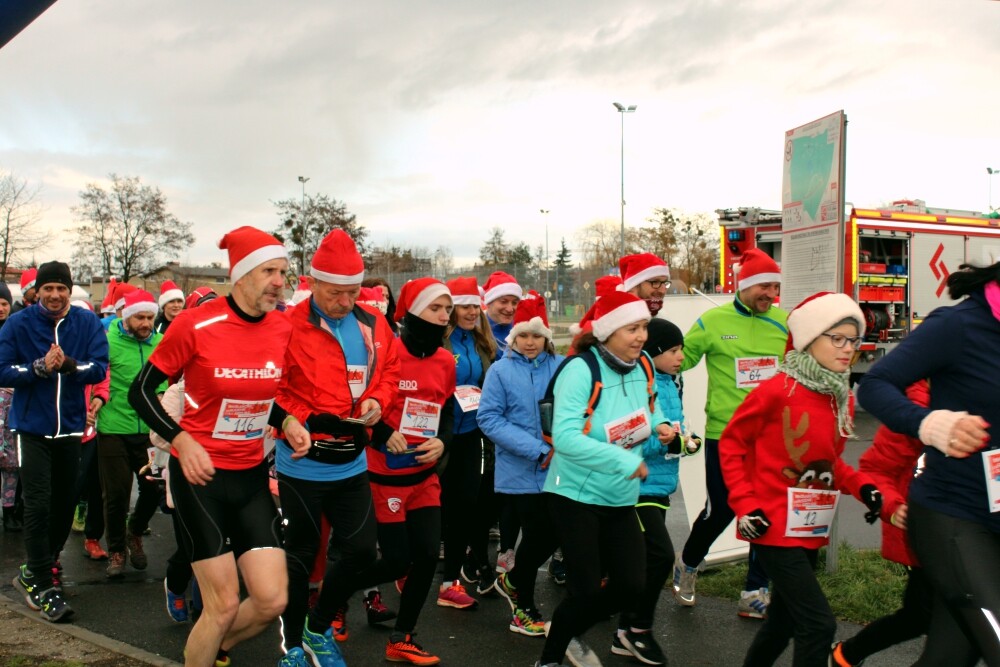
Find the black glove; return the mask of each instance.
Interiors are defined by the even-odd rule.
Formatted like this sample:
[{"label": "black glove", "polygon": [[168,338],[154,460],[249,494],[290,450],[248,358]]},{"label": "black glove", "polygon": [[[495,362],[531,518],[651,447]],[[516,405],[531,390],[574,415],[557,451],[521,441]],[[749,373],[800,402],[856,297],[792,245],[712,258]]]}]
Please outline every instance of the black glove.
[{"label": "black glove", "polygon": [[680,433],[676,433],[674,438],[666,445],[668,454],[678,456],[682,454],[682,444],[683,438]]},{"label": "black glove", "polygon": [[306,422],[311,433],[328,435],[338,439],[350,439],[362,447],[368,444],[369,440],[367,430],[363,425],[346,422],[336,415],[325,413],[313,413],[308,417]]},{"label": "black glove", "polygon": [[872,524],[879,519],[883,503],[881,494],[875,486],[870,484],[866,484],[860,488],[860,499],[869,510],[864,516],[867,523]]},{"label": "black glove", "polygon": [[744,539],[751,540],[757,539],[764,536],[771,524],[767,518],[763,510],[758,508],[747,514],[740,517],[737,524],[738,532]]}]

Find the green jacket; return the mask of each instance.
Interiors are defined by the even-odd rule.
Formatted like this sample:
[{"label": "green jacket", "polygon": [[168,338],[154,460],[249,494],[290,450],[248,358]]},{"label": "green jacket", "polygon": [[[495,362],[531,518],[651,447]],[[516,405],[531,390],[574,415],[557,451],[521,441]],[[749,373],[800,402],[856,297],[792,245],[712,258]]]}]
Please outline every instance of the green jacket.
[{"label": "green jacket", "polygon": [[[735,297],[732,303],[716,307],[702,314],[684,338],[684,358],[682,372],[694,367],[705,356],[708,373],[708,387],[705,407],[707,419],[705,437],[717,440],[735,411],[752,388],[775,372],[784,355],[788,335],[786,311],[774,306],[762,315],[749,309]],[[737,365],[742,369],[737,378]]]},{"label": "green jacket", "polygon": [[[131,384],[162,338],[162,333],[153,333],[147,341],[139,341],[125,332],[122,321],[118,319],[112,322],[108,331],[110,390],[109,401],[100,411],[97,426],[98,433],[122,435],[131,435],[149,432],[149,428],[139,417],[128,401],[128,394]],[[166,381],[157,391],[161,393],[167,389]]]}]

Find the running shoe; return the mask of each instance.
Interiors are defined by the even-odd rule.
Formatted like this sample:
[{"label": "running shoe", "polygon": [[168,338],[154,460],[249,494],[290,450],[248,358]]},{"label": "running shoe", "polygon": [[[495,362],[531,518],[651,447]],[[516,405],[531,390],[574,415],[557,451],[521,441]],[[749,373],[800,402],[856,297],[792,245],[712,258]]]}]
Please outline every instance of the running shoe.
[{"label": "running shoe", "polygon": [[367,621],[369,625],[375,625],[393,620],[397,617],[397,614],[386,606],[383,602],[379,591],[376,589],[369,592],[362,601],[367,615]]},{"label": "running shoe", "polygon": [[278,667],[313,667],[309,660],[306,657],[302,648],[298,647],[294,647],[281,658],[278,664]]},{"label": "running shoe", "polygon": [[311,656],[313,664],[319,667],[346,667],[346,663],[333,637],[334,627],[329,628],[322,634],[312,632],[306,624],[303,631],[302,640],[302,647],[305,653]]},{"label": "running shoe", "polygon": [[92,560],[105,560],[108,558],[108,554],[102,547],[99,539],[85,539],[84,544],[84,553]]},{"label": "running shoe", "polygon": [[61,565],[57,560],[51,570],[52,587],[61,593],[63,592],[62,577],[63,570]]},{"label": "running shoe", "polygon": [[392,662],[407,662],[411,664],[420,666],[427,665],[435,665],[440,663],[440,658],[429,653],[413,640],[413,634],[397,632],[393,632],[388,641],[385,654],[385,660]]},{"label": "running shoe", "polygon": [[667,661],[665,655],[655,639],[651,630],[639,633],[635,632],[630,629],[620,629],[613,635],[611,650],[612,654],[633,657],[646,665],[664,665]]},{"label": "running shoe", "polygon": [[88,509],[88,504],[85,502],[81,502],[76,505],[74,513],[74,517],[71,528],[72,532],[79,533],[83,533],[85,529],[86,520]]},{"label": "running shoe", "polygon": [[67,619],[73,615],[73,611],[63,597],[61,591],[55,588],[50,588],[40,594],[40,608],[39,613],[42,619],[51,622],[57,622],[61,620]]},{"label": "running shoe", "polygon": [[478,601],[466,593],[465,588],[458,579],[450,584],[442,584],[439,590],[439,594],[437,598],[437,606],[450,607],[458,609],[475,609],[478,605]]},{"label": "running shoe", "polygon": [[407,576],[404,576],[395,580],[395,587],[398,593],[401,595],[406,584]]},{"label": "running shoe", "polygon": [[555,584],[559,585],[564,585],[566,582],[566,567],[560,551],[557,551],[551,558],[547,567],[547,571]]},{"label": "running shoe", "polygon": [[594,651],[581,639],[574,637],[569,644],[565,656],[567,662],[574,667],[604,667]]},{"label": "running shoe", "polygon": [[167,611],[172,620],[177,623],[187,622],[190,618],[187,600],[184,594],[178,595],[169,590],[166,579],[164,579],[164,587]]},{"label": "running shoe", "polygon": [[346,615],[349,607],[345,604],[336,611],[331,626],[333,637],[339,642],[345,642],[348,638],[348,629]]},{"label": "running shoe", "polygon": [[481,596],[488,596],[492,594],[495,577],[495,573],[493,568],[487,564],[479,567],[479,578],[476,587],[476,592]]},{"label": "running shoe", "polygon": [[106,576],[110,578],[119,577],[124,574],[124,570],[126,558],[126,552],[111,552],[109,555],[108,564],[106,571]]},{"label": "running shoe", "polygon": [[694,606],[696,602],[696,593],[695,591],[698,572],[697,568],[690,567],[684,564],[680,553],[675,554],[675,561],[673,573],[673,582],[672,587],[674,596],[680,605],[685,606]]},{"label": "running shoe", "polygon": [[489,538],[492,542],[492,540],[499,540],[501,536],[500,529],[498,524],[494,524],[489,530]]},{"label": "running shoe", "polygon": [[493,585],[493,589],[510,604],[512,613],[515,612],[519,605],[518,593],[513,585],[509,580],[509,574],[505,573],[501,573],[496,579]]},{"label": "running shoe", "polygon": [[863,662],[855,664],[848,661],[843,652],[843,642],[836,642],[832,647],[829,662],[830,667],[856,667],[864,663]]},{"label": "running shoe", "polygon": [[515,552],[513,549],[509,549],[497,555],[497,561],[495,569],[497,573],[509,572],[514,569],[515,557]]},{"label": "running shoe", "polygon": [[144,551],[142,537],[129,533],[126,538],[129,557],[130,562],[133,568],[137,570],[145,570],[148,565],[148,560]]},{"label": "running shoe", "polygon": [[38,586],[37,578],[32,574],[28,574],[27,566],[24,564],[20,566],[18,574],[14,577],[12,582],[14,587],[23,595],[27,606],[33,610],[37,611],[41,609],[41,592]]},{"label": "running shoe", "polygon": [[528,636],[537,637],[545,637],[545,623],[540,612],[536,608],[530,607],[526,608],[518,607],[513,611],[509,627],[510,631]]},{"label": "running shoe", "polygon": [[742,591],[737,612],[739,616],[747,618],[762,619],[766,616],[767,608],[770,601],[770,595],[767,588],[762,588],[752,591]]}]

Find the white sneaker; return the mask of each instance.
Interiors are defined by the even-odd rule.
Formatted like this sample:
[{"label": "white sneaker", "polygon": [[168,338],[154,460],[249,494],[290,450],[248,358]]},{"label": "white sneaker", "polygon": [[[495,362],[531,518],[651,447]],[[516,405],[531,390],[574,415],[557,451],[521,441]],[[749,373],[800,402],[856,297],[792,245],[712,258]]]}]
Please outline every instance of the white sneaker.
[{"label": "white sneaker", "polygon": [[508,573],[514,569],[515,561],[515,552],[513,549],[509,549],[499,554],[498,553],[496,568],[495,567],[497,573]]},{"label": "white sneaker", "polygon": [[565,656],[567,661],[575,667],[603,667],[601,662],[594,651],[581,639],[574,637],[569,644]]},{"label": "white sneaker", "polygon": [[696,595],[695,591],[698,574],[697,568],[690,567],[684,564],[680,553],[676,553],[675,558],[672,589],[675,597],[681,606],[694,606],[696,602]]},{"label": "white sneaker", "polygon": [[741,598],[738,605],[738,615],[742,617],[761,619],[765,618],[770,601],[770,594],[768,588],[761,588],[757,590],[741,592]]}]

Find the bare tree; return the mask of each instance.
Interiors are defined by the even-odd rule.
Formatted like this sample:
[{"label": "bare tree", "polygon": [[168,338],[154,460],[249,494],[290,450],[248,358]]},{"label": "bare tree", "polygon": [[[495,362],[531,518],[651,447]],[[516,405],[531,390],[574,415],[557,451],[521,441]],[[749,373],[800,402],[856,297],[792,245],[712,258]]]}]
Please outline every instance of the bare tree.
[{"label": "bare tree", "polygon": [[182,222],[167,210],[166,198],[158,188],[141,184],[139,177],[121,177],[112,172],[110,188],[106,190],[99,185],[91,183],[80,193],[81,203],[71,209],[77,219],[78,248],[74,256],[74,266],[98,269],[105,276],[118,275],[124,283],[142,271],[150,269],[161,259],[175,255],[194,243],[191,223]]},{"label": "bare tree", "polygon": [[41,217],[42,206],[38,200],[40,186],[30,187],[27,180],[20,178],[12,173],[1,173],[0,178],[0,281],[5,281],[9,265],[27,261],[25,255],[41,246],[45,240],[45,234],[35,228]]},{"label": "bare tree", "polygon": [[500,227],[493,227],[490,231],[490,235],[479,251],[480,259],[485,267],[499,267],[507,262],[511,247],[504,237],[505,231]]},{"label": "bare tree", "polygon": [[323,238],[335,228],[343,229],[354,241],[361,255],[367,255],[366,240],[368,232],[346,208],[346,204],[324,194],[315,196],[306,195],[304,202],[296,197],[275,202],[281,222],[279,227],[272,232],[287,248],[292,261],[292,269],[299,275],[304,275],[309,263]]},{"label": "bare tree", "polygon": [[[609,220],[594,221],[582,229],[580,236],[584,267],[608,271],[617,268],[621,254],[621,230],[620,223]],[[625,255],[644,252],[642,234],[640,229],[632,228],[625,228]]]},{"label": "bare tree", "polygon": [[435,276],[444,281],[447,276],[453,272],[454,268],[454,258],[452,250],[448,247],[443,245],[439,245],[433,255],[433,260]]}]

